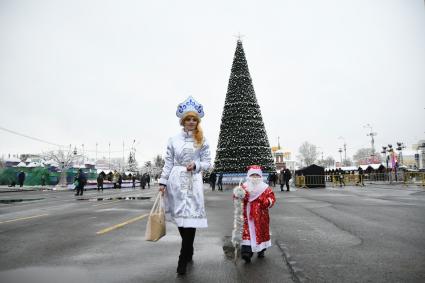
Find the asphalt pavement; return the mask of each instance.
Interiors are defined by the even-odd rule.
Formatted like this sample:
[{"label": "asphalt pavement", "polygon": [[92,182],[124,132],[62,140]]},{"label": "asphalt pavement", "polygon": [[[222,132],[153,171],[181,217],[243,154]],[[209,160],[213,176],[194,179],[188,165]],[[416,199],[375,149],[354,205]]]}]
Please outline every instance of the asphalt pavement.
[{"label": "asphalt pavement", "polygon": [[223,248],[232,231],[233,209],[231,190],[212,192],[206,184],[205,196],[209,228],[196,230],[194,263],[189,265],[187,274],[182,277],[176,274],[177,259],[180,247],[180,239],[177,228],[172,223],[167,223],[167,235],[155,243],[144,241],[146,220],[157,191],[157,186],[145,190],[137,189],[107,190],[100,192],[93,190],[86,191],[82,197],[75,197],[72,191],[46,190],[31,190],[0,193],[0,282],[228,282],[425,282],[425,190],[421,187],[383,186],[350,187],[318,189],[294,189],[290,192],[281,192],[277,186],[275,192],[277,199],[276,205],[271,209],[271,229],[273,246],[269,248],[264,259],[254,258],[250,264],[226,257]]}]

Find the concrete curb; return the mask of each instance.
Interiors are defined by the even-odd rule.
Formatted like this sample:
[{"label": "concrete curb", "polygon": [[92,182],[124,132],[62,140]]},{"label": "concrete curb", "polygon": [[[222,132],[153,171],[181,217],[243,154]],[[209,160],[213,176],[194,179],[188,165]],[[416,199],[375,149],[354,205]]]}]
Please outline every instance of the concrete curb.
[{"label": "concrete curb", "polygon": [[19,188],[21,187],[8,187],[0,186],[0,193],[20,192],[24,192],[41,191],[52,191],[53,189],[53,187],[37,187],[39,186],[33,187],[25,187]]},{"label": "concrete curb", "polygon": [[301,283],[307,282],[308,281],[302,269],[297,266],[297,262],[293,259],[289,253],[288,249],[285,244],[281,241],[280,240],[276,240],[276,244],[282,252],[282,255],[292,275],[294,282]]}]

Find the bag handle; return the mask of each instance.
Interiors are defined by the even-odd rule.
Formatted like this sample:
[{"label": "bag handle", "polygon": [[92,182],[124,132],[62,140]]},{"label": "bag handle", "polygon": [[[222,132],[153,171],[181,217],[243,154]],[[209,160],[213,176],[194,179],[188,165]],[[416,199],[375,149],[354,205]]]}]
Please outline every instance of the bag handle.
[{"label": "bag handle", "polygon": [[159,213],[163,207],[163,199],[162,194],[163,193],[159,192],[156,197],[154,203],[150,212],[150,214],[157,213]]}]

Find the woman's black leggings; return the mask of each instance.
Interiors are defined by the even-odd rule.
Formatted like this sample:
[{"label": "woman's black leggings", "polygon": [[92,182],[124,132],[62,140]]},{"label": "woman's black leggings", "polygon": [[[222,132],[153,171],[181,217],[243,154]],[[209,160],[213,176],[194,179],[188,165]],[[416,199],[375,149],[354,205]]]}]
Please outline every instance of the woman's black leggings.
[{"label": "woman's black leggings", "polygon": [[192,228],[178,227],[180,234],[182,238],[182,242],[180,254],[180,257],[186,261],[191,260],[193,253],[193,246],[196,230],[196,228]]}]

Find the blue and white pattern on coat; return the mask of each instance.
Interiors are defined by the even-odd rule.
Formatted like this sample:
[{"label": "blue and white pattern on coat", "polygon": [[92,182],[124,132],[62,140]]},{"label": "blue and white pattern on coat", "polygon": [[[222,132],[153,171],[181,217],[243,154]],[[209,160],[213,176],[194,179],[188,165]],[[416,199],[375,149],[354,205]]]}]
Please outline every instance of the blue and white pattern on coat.
[{"label": "blue and white pattern on coat", "polygon": [[[195,148],[192,134],[182,131],[181,133],[169,139],[165,158],[165,162],[159,183],[167,185],[166,193],[164,199],[165,209],[167,220],[174,222],[179,227],[187,227],[200,228],[207,227],[207,220],[204,203],[203,182],[201,172],[210,168],[211,164],[210,150],[206,139],[200,148]],[[187,172],[186,165],[193,160],[196,166],[194,172]]]}]

